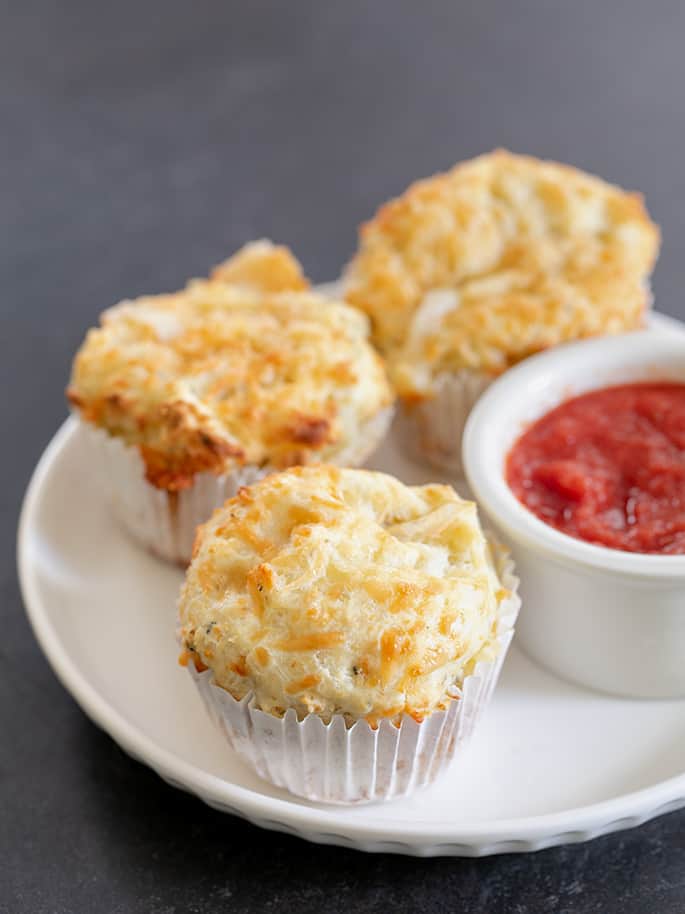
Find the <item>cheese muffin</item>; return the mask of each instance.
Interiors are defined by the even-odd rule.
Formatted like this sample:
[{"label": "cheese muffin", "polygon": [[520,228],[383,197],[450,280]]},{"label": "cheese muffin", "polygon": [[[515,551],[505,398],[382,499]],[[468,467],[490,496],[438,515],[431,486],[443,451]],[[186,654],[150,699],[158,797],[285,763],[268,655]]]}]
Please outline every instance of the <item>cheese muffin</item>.
[{"label": "cheese muffin", "polygon": [[311,291],[299,265],[287,249],[263,241],[248,245],[204,280],[193,280],[182,291],[125,301],[103,313],[99,327],[90,330],[75,359],[67,398],[91,430],[95,462],[105,463],[105,474],[126,527],[148,546],[167,559],[188,561],[195,527],[242,484],[275,469],[322,461],[355,465],[363,461],[383,437],[390,421],[393,397],[382,361],[368,341],[368,318],[346,304],[327,300]]},{"label": "cheese muffin", "polygon": [[[354,801],[407,792],[416,781],[414,763],[421,765],[426,782],[454,755],[461,727],[472,721],[494,682],[509,639],[517,607],[516,582],[499,552],[496,556],[480,528],[475,504],[461,499],[449,486],[407,487],[393,477],[377,472],[323,466],[289,469],[243,489],[199,529],[179,605],[182,662],[190,667],[215,718],[219,716],[233,744],[267,777],[301,795],[337,801]],[[287,749],[297,723],[306,724],[311,756],[305,762]],[[279,749],[262,745],[251,715],[258,712],[271,734],[279,733]],[[377,759],[383,777],[363,758],[370,739],[384,749]],[[399,755],[401,773],[393,766],[401,731],[411,751]],[[338,748],[325,747],[333,732]],[[324,764],[329,774],[313,774]],[[246,744],[240,733],[254,734]]]},{"label": "cheese muffin", "polygon": [[568,166],[498,151],[455,166],[451,171],[414,184],[402,196],[384,205],[360,233],[359,249],[346,274],[346,299],[371,316],[374,341],[388,360],[390,374],[405,407],[421,427],[426,456],[441,465],[458,470],[461,427],[474,400],[491,380],[523,358],[558,343],[596,335],[617,333],[641,327],[650,302],[649,279],[659,249],[659,231],[648,215],[640,197]]}]

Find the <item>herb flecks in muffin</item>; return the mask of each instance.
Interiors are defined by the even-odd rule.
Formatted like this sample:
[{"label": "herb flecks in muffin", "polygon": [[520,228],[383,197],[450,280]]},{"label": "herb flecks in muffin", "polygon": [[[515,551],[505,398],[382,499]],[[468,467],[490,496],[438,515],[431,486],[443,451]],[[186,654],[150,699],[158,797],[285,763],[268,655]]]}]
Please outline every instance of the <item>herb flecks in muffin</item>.
[{"label": "herb flecks in muffin", "polygon": [[191,638],[202,663],[211,669],[215,682],[239,699],[252,691],[261,710],[276,714],[293,707],[300,717],[312,712],[327,720],[340,713],[350,722],[363,717],[371,721],[408,714],[420,719],[446,705],[479,659],[496,655],[498,607],[502,591],[473,503],[463,500],[449,486],[408,487],[386,474],[321,466],[290,469],[246,489],[220,509],[198,532],[195,553],[180,600],[181,637]]}]

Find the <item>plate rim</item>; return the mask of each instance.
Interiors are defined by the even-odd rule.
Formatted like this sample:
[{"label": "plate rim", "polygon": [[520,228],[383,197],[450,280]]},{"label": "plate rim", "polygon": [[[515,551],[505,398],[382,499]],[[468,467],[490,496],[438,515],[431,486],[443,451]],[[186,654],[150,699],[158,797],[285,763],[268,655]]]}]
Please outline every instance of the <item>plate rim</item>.
[{"label": "plate rim", "polygon": [[[428,823],[409,819],[383,821],[382,814],[372,820],[344,820],[345,808],[326,806],[305,806],[296,801],[271,797],[208,773],[161,747],[110,704],[69,656],[52,624],[49,606],[42,600],[31,561],[29,543],[34,520],[54,464],[76,434],[77,421],[68,416],[50,440],[33,471],[22,502],[17,535],[17,563],[20,588],[25,610],[38,644],[59,681],[73,697],[85,714],[131,756],[147,765],[171,785],[191,793],[217,809],[242,817],[262,827],[284,831],[318,843],[335,843],[368,851],[400,852],[422,856],[450,855],[475,856],[514,851],[529,851],[560,844],[573,843],[634,826],[685,805],[685,772],[634,791],[591,804],[533,816],[485,821]],[[367,808],[382,811],[382,803]]]}]

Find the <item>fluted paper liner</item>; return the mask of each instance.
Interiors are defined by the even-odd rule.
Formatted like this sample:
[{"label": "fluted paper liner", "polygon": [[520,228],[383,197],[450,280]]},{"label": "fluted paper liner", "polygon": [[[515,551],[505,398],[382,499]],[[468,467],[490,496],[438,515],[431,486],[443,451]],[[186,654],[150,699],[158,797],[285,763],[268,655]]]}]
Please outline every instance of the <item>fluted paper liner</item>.
[{"label": "fluted paper liner", "polygon": [[478,399],[495,378],[491,375],[471,370],[464,370],[457,372],[444,374],[439,377],[435,397],[402,407],[403,436],[414,455],[440,468],[456,474],[462,474],[461,447],[464,428],[469,414]]},{"label": "fluted paper liner", "polygon": [[[161,558],[184,566],[190,561],[196,529],[209,518],[214,510],[236,494],[241,486],[250,485],[272,472],[273,468],[247,465],[222,475],[205,472],[196,474],[192,487],[173,492],[157,488],[146,480],[144,463],[137,447],[129,446],[120,439],[89,423],[80,421],[82,438],[90,453],[90,459],[103,490],[107,493],[114,515],[129,534],[138,542]],[[383,439],[392,419],[393,409],[384,409],[365,424],[356,443],[340,452],[331,461],[338,465],[356,466],[364,461]]]},{"label": "fluted paper liner", "polygon": [[293,708],[280,717],[260,711],[251,692],[238,702],[228,691],[214,684],[212,670],[198,673],[191,662],[188,669],[199,690],[211,718],[222,731],[233,749],[254,768],[262,778],[303,798],[327,803],[352,804],[384,800],[404,796],[431,783],[467,743],[493,692],[513,634],[513,628],[520,605],[512,562],[505,550],[498,546],[492,548],[500,579],[509,595],[500,602],[497,635],[499,652],[493,660],[480,662],[455,693],[446,710],[432,713],[420,723],[405,714],[398,725],[386,719],[375,730],[363,719],[347,727],[343,715],[335,715],[327,725],[314,713],[299,721]]},{"label": "fluted paper liner", "polygon": [[81,421],[82,436],[90,452],[92,464],[102,487],[107,493],[112,510],[118,521],[135,540],[163,559],[181,564],[189,563],[197,526],[207,520],[213,510],[235,494],[241,486],[251,484],[266,474],[263,469],[248,466],[221,476],[206,472],[197,474],[191,487],[175,492],[157,488],[146,480],[144,463],[138,449],[92,425]]}]

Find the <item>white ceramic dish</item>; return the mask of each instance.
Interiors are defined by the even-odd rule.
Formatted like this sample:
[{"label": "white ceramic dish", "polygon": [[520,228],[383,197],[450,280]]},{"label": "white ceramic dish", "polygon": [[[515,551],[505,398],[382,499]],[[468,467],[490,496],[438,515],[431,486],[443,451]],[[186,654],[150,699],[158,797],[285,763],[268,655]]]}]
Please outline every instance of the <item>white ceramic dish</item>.
[{"label": "white ceramic dish", "polygon": [[685,696],[685,557],[637,554],[601,547],[566,535],[543,522],[519,502],[504,479],[505,457],[523,428],[571,396],[610,385],[650,380],[685,381],[685,339],[652,332],[640,332],[574,343],[526,360],[492,385],[480,399],[468,419],[463,441],[464,468],[470,487],[492,525],[512,549],[521,581],[523,607],[517,628],[518,643],[537,661],[581,684],[617,694],[648,698],[675,698]]},{"label": "white ceramic dish", "polygon": [[[530,850],[581,840],[631,826],[685,804],[685,702],[679,701],[642,702],[615,699],[575,687],[545,672],[512,647],[492,704],[467,753],[432,787],[411,797],[382,805],[342,808],[301,802],[262,781],[228,749],[208,718],[187,672],[176,665],[177,647],[174,634],[175,600],[182,573],[140,550],[114,525],[93,481],[72,422],[67,422],[54,438],[37,467],[26,496],[19,531],[19,568],[25,602],[36,636],[59,678],[87,713],[128,752],[151,767],[170,783],[193,793],[217,809],[242,816],[263,827],[285,831],[313,841],[357,848],[420,855],[477,855]],[[394,473],[410,484],[437,478],[435,472],[415,465],[398,453],[392,436],[371,464]]]}]

